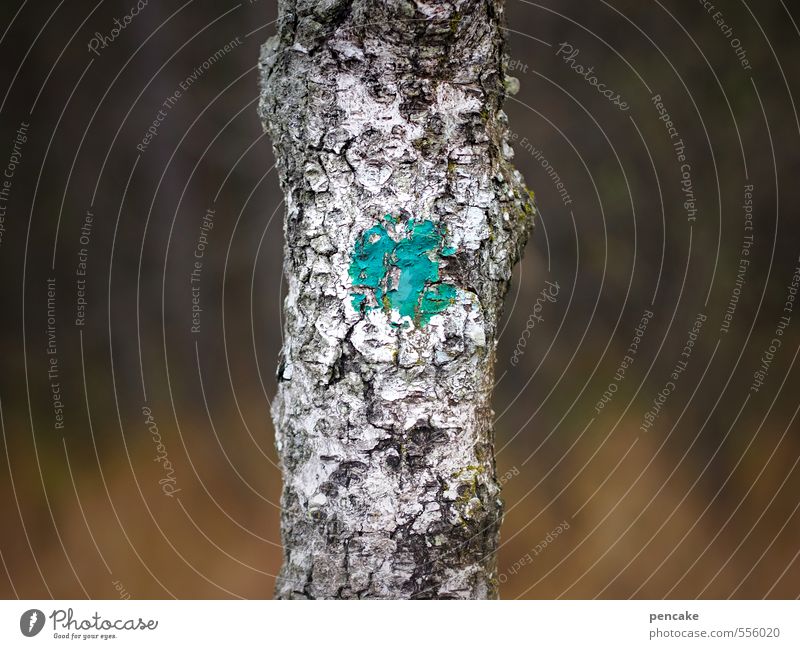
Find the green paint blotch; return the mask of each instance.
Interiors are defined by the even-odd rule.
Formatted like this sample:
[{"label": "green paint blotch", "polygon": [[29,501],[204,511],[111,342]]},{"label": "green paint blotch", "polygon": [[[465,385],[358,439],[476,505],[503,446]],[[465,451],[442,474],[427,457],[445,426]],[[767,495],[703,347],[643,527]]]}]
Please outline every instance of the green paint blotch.
[{"label": "green paint blotch", "polygon": [[[351,293],[353,309],[361,312],[381,308],[390,315],[395,309],[402,318],[409,318],[418,326],[425,326],[432,316],[443,311],[456,300],[457,287],[440,281],[439,269],[441,258],[454,255],[456,251],[454,247],[444,247],[446,228],[427,220],[418,221],[410,220],[404,230],[395,227],[399,220],[388,213],[383,222],[366,230],[357,241],[352,252],[349,272],[354,288],[364,290]],[[396,238],[390,235],[387,224],[395,234]],[[367,299],[371,291],[374,301]]]}]

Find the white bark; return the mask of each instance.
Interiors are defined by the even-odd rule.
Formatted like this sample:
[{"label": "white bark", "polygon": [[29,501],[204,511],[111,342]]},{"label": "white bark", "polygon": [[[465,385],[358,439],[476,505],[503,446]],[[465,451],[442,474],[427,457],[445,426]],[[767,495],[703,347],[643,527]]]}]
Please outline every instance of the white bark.
[{"label": "white bark", "polygon": [[[496,596],[495,552],[502,509],[494,465],[491,396],[497,322],[513,266],[532,226],[535,207],[519,173],[512,169],[501,102],[514,81],[503,74],[502,3],[498,0],[454,0],[448,3],[399,0],[280,0],[279,33],[262,48],[260,114],[274,145],[287,207],[285,219],[287,296],[285,302],[285,338],[273,415],[284,476],[282,527],[285,558],[276,593],[281,598],[484,598]],[[421,268],[436,264],[439,284],[456,287],[453,301],[440,312],[405,318],[386,296],[353,284],[354,252],[368,229],[383,226],[395,244],[413,235],[413,228],[431,221],[444,241],[420,257]],[[389,259],[384,289],[397,288],[403,269]],[[354,301],[354,293],[365,294],[363,306]]]}]

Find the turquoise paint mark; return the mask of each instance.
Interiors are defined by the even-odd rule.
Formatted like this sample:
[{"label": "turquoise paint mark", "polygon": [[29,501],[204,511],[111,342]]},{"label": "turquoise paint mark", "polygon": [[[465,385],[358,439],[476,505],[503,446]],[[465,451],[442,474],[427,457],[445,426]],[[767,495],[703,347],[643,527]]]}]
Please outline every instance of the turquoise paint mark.
[{"label": "turquoise paint mark", "polygon": [[[351,293],[353,308],[362,312],[382,308],[389,313],[396,309],[401,318],[409,317],[418,327],[427,324],[432,316],[443,311],[456,300],[457,290],[455,286],[440,281],[439,268],[441,258],[455,254],[455,248],[444,246],[446,228],[427,220],[420,221],[410,220],[404,232],[396,239],[391,236],[387,224],[394,233],[398,219],[387,213],[383,222],[366,230],[357,241],[351,254],[350,274],[353,287],[366,290]],[[370,291],[374,297],[374,302],[368,299]]]},{"label": "turquoise paint mark", "polygon": [[352,302],[354,309],[360,311],[362,308],[362,306],[366,299],[366,296],[362,294],[352,294]]}]

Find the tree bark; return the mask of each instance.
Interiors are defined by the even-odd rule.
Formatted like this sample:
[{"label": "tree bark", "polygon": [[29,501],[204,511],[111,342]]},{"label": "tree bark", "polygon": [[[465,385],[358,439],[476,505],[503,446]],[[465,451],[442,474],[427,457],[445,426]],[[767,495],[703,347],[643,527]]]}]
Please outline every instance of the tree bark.
[{"label": "tree bark", "polygon": [[517,81],[504,74],[503,6],[499,0],[410,1],[406,0],[279,0],[278,33],[263,46],[260,62],[260,117],[273,142],[286,203],[284,339],[273,411],[277,447],[283,470],[282,535],[285,557],[275,594],[281,598],[491,598],[497,596],[495,557],[502,506],[495,472],[491,405],[498,320],[513,268],[528,237],[535,212],[533,199],[512,164],[502,101]]}]

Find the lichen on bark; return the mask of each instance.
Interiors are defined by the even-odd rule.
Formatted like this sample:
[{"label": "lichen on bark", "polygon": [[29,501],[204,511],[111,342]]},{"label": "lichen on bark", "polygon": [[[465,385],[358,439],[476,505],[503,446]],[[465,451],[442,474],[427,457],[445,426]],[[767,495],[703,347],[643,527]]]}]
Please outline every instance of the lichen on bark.
[{"label": "lichen on bark", "polygon": [[[264,45],[260,60],[260,117],[273,142],[285,200],[285,332],[273,416],[284,479],[282,502],[283,565],[275,592],[280,598],[487,598],[497,596],[495,559],[502,508],[495,471],[491,404],[497,324],[512,271],[531,229],[536,209],[520,175],[512,166],[503,103],[506,83],[501,1],[454,0],[448,3],[392,0],[279,0],[278,34]],[[378,257],[363,261],[381,268],[354,268],[366,246],[381,241]],[[408,244],[416,236],[441,237]]]}]

